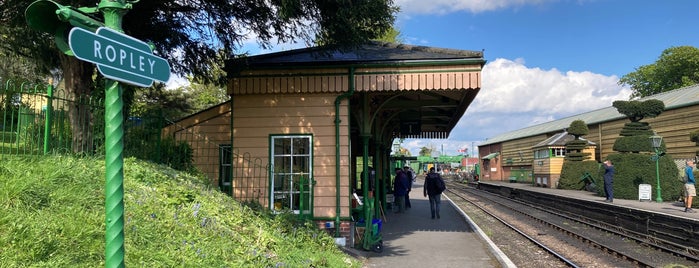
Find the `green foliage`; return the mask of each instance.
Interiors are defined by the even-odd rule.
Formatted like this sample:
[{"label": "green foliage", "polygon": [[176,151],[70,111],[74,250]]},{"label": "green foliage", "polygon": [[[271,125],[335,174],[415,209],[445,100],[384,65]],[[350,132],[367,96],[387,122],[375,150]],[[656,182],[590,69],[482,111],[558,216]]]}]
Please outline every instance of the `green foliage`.
[{"label": "green foliage", "polygon": [[431,154],[433,150],[432,148],[425,147],[421,147],[419,152],[419,156],[426,156],[431,157]]},{"label": "green foliage", "polygon": [[586,123],[582,120],[576,120],[572,122],[571,123],[567,131],[569,134],[573,135],[577,139],[582,136],[586,135],[589,133],[589,129]]},{"label": "green foliage", "polygon": [[[233,55],[240,50],[244,41],[251,35],[256,36],[258,44],[267,49],[275,42],[301,41],[308,43],[317,42],[330,45],[354,46],[383,35],[392,27],[398,8],[390,0],[370,1],[229,1],[207,0],[203,1],[139,1],[123,18],[122,27],[127,35],[155,44],[155,52],[168,60],[174,73],[206,78],[207,82],[213,82],[221,78],[214,73],[217,55]],[[61,66],[67,66],[67,61],[78,61],[69,57],[59,56],[52,39],[52,33],[42,33],[28,28],[23,12],[31,2],[22,0],[0,1],[0,10],[7,11],[2,13],[3,26],[0,30],[4,45],[0,47],[0,52],[9,51],[16,55],[26,55],[42,67],[44,73]],[[75,7],[95,7],[95,1],[81,0],[61,3]],[[93,72],[65,74],[90,78]]]},{"label": "green foliage", "polygon": [[[637,101],[615,101],[613,104],[619,112],[626,115],[631,122],[625,123],[620,133],[620,137],[616,139],[613,148],[614,151],[623,152],[653,152],[654,150],[651,143],[650,136],[655,134],[647,122],[638,122],[645,117],[654,117],[660,114],[664,109],[664,102],[653,99],[643,102]],[[665,147],[663,143],[662,147],[663,151]]]},{"label": "green foliage", "polygon": [[[622,136],[617,138],[613,146],[613,150],[619,152],[627,152],[631,153],[644,152],[654,152],[655,150],[652,145],[651,140],[649,135],[642,135],[638,136],[628,136],[626,137]],[[664,152],[666,149],[664,141],[659,149]]]},{"label": "green foliage", "polygon": [[[170,90],[165,89],[162,85],[135,91],[133,96],[134,100],[130,110],[130,117],[151,118],[165,118],[178,119],[197,111],[193,106],[192,100],[194,97],[191,93],[181,88]],[[150,120],[150,124],[154,126],[158,123],[161,128],[164,122]]]},{"label": "green foliage", "polygon": [[575,139],[565,143],[566,151],[565,160],[570,161],[583,161],[590,158],[590,153],[584,153],[583,151],[588,145],[588,140],[580,140],[580,137],[588,134],[589,130],[586,124],[583,120],[574,120],[569,126],[567,132],[575,137]]},{"label": "green foliage", "polygon": [[[656,164],[649,154],[619,153],[609,154],[607,159],[611,160],[615,169],[615,173],[613,186],[615,198],[637,200],[638,198],[638,184],[649,184],[653,186],[652,199],[656,199]],[[659,168],[660,180],[663,200],[676,200],[683,194],[683,183],[679,175],[679,171],[672,158],[668,154],[660,157],[658,164]],[[598,187],[598,195],[604,196],[603,187]],[[603,167],[597,175],[601,177],[604,172]]]},{"label": "green foliage", "polygon": [[142,118],[133,118],[126,123],[124,154],[125,157],[134,157],[156,163],[164,164],[177,170],[195,172],[193,150],[189,144],[185,141],[176,141],[171,137],[161,137],[161,131],[163,123],[162,118],[154,117],[146,117]]},{"label": "green foliage", "polygon": [[659,115],[663,112],[665,107],[663,102],[659,100],[655,99],[652,99],[644,101],[638,101],[634,100],[630,101],[614,101],[612,106],[617,109],[619,113],[626,115],[632,122],[637,122],[645,118],[650,118],[655,117]]},{"label": "green foliage", "polygon": [[644,122],[627,122],[624,126],[620,132],[620,136],[650,136],[654,134],[654,133],[649,124],[650,123]]},{"label": "green foliage", "polygon": [[632,89],[632,93],[631,97],[644,97],[671,90],[699,83],[699,49],[691,46],[679,46],[677,47],[671,47],[663,51],[658,60],[654,63],[638,67],[635,71],[621,77],[619,81],[619,85],[629,85]]},{"label": "green foliage", "polygon": [[693,142],[695,142],[696,145],[699,146],[699,130],[696,130],[689,133],[690,140]]},{"label": "green foliage", "polygon": [[599,163],[595,161],[565,161],[562,168],[561,175],[560,180],[559,178],[558,188],[563,189],[582,190],[585,185],[582,179],[586,173],[590,175],[593,179],[598,188],[602,183],[602,178],[599,172]]},{"label": "green foliage", "polygon": [[403,43],[404,41],[400,31],[394,27],[391,27],[386,33],[378,38],[377,38],[373,40],[377,41],[392,43]]},{"label": "green foliage", "polygon": [[[699,146],[699,130],[696,130],[689,133],[690,140],[693,142],[695,142],[695,145]],[[699,151],[697,151],[696,150],[695,155],[699,156]]]},{"label": "green foliage", "polygon": [[[359,267],[360,263],[341,252],[334,243],[333,238],[310,222],[298,220],[295,215],[283,214],[277,215],[243,206],[203,182],[202,178],[150,163],[127,158],[124,167],[124,240],[126,266],[151,267]],[[4,156],[0,166],[0,259],[3,267],[104,267],[105,220],[104,207],[104,159],[57,157],[25,158]]]},{"label": "green foliage", "polygon": [[565,146],[566,146],[566,150],[565,161],[582,161],[590,158],[590,153],[584,153],[583,151],[588,145],[588,140],[581,140],[577,139],[573,140],[567,142]]}]

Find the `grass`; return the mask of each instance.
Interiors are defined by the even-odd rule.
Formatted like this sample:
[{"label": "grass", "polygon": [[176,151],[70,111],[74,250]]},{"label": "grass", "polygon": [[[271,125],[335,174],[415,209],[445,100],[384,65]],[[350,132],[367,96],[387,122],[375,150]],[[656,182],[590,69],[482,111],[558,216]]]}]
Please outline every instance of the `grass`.
[{"label": "grass", "polygon": [[[240,204],[206,184],[201,178],[150,163],[126,158],[124,168],[124,231],[125,265],[135,267],[361,267],[360,263],[337,248],[332,237],[315,227],[313,223],[299,221],[291,214],[275,215]],[[29,158],[4,155],[0,164],[0,263],[2,267],[101,267],[105,266],[104,160],[56,156]]]}]

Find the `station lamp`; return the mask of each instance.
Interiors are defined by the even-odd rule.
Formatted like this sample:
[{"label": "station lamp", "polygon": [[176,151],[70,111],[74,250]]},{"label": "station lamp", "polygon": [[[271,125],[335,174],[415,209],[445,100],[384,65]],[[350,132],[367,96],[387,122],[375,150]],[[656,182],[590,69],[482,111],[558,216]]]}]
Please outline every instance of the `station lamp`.
[{"label": "station lamp", "polygon": [[661,155],[662,136],[657,135],[657,133],[653,133],[655,134],[649,137],[651,141],[652,146],[655,150],[655,154],[653,155],[652,160],[655,160],[656,168],[656,202],[660,203],[663,202],[662,196],[661,195],[661,191],[659,171],[659,159],[662,154]]}]

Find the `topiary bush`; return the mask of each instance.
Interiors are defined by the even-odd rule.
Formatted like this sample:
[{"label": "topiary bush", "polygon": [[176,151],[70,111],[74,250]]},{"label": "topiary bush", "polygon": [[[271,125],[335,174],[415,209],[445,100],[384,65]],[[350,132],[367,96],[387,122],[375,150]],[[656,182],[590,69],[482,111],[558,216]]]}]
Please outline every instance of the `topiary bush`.
[{"label": "topiary bush", "polygon": [[583,150],[588,146],[588,140],[583,140],[578,139],[572,140],[567,142],[565,146],[566,146],[566,152],[565,161],[582,161],[586,160],[590,158],[590,153],[584,153]]},{"label": "topiary bush", "polygon": [[585,183],[581,180],[586,173],[590,175],[594,181],[597,188],[601,188],[602,182],[602,177],[599,172],[600,164],[596,161],[589,160],[587,161],[565,161],[562,168],[560,180],[557,188],[564,189],[580,190],[584,189]]},{"label": "topiary bush", "polygon": [[[656,200],[656,166],[655,161],[651,159],[652,155],[648,154],[626,153],[615,153],[607,156],[607,159],[611,160],[615,169],[615,174],[613,182],[614,198],[627,199],[638,199],[638,184],[650,184],[652,187],[652,200]],[[683,183],[679,175],[679,170],[670,155],[665,155],[660,158],[658,162],[662,195],[662,200],[677,200],[683,193]],[[604,172],[604,168],[600,168],[598,174],[600,186],[602,182],[601,179]],[[604,197],[603,187],[598,187],[598,194]]]},{"label": "topiary bush", "polygon": [[[613,150],[619,152],[627,152],[631,153],[646,152],[654,152],[650,137],[653,134],[647,135],[622,137],[618,137],[613,146]],[[662,151],[666,151],[665,143],[662,143],[660,149]]]}]

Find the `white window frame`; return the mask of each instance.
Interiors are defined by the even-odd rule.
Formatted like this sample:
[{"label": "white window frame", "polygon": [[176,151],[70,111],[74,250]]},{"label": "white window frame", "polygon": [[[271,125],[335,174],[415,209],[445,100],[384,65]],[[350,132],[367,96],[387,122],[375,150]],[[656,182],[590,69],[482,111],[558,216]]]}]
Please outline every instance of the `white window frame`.
[{"label": "white window frame", "polygon": [[[270,165],[271,169],[270,180],[270,209],[276,212],[287,210],[291,211],[295,214],[301,214],[310,215],[313,210],[313,182],[312,178],[313,170],[313,139],[312,135],[304,134],[296,135],[270,135]],[[302,195],[306,201],[302,211],[300,210],[301,204],[299,199]],[[298,184],[302,179],[306,181],[303,186],[304,191],[303,196],[300,190],[302,186]],[[276,142],[280,142],[279,146]]]}]

